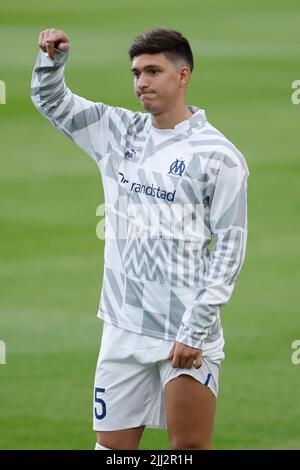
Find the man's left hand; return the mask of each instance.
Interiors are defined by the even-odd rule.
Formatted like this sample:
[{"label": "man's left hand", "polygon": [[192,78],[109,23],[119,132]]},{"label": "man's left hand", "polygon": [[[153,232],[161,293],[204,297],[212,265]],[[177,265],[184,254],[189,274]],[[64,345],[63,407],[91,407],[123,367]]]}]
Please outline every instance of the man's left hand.
[{"label": "man's left hand", "polygon": [[186,368],[190,369],[194,366],[198,370],[202,365],[202,350],[197,349],[175,341],[171,350],[166,360],[172,360],[172,368]]}]

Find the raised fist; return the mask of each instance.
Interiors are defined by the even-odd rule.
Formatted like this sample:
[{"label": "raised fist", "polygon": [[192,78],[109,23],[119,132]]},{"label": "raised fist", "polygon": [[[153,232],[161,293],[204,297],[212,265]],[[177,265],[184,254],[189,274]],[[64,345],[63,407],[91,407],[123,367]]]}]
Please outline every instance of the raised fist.
[{"label": "raised fist", "polygon": [[63,52],[67,51],[69,48],[69,39],[67,35],[62,31],[55,29],[47,29],[39,33],[39,46],[43,51],[48,53],[49,57],[53,60],[55,57],[55,48]]}]

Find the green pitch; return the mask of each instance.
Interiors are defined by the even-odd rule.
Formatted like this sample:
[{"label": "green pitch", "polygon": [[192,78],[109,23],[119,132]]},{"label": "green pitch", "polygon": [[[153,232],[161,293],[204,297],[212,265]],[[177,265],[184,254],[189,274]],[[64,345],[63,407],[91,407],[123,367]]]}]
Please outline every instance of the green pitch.
[{"label": "green pitch", "polygon": [[[246,157],[251,174],[249,180],[249,241],[246,261],[231,302],[222,312],[226,344],[226,356],[220,379],[220,392],[214,436],[214,448],[219,449],[300,448],[299,431],[300,412],[299,399],[300,367],[291,364],[291,341],[300,338],[299,305],[299,169],[299,127],[300,107],[291,103],[291,82],[300,78],[298,29],[300,8],[298,1],[256,0],[249,2],[215,0],[210,2],[195,0],[186,3],[154,0],[141,8],[138,0],[106,2],[82,1],[45,3],[21,0],[2,3],[0,22],[0,79],[7,83],[7,104],[0,106],[1,197],[0,290],[0,337],[7,345],[7,365],[0,365],[0,449],[88,449],[94,446],[95,438],[91,430],[93,377],[99,346],[101,324],[96,318],[103,264],[103,245],[96,237],[96,207],[102,200],[100,177],[95,163],[35,111],[29,97],[31,72],[36,57],[38,32],[50,26],[65,30],[71,37],[71,52],[66,74],[69,87],[77,94],[93,100],[139,110],[134,94],[126,50],[132,38],[144,30],[156,26],[178,29],[190,38],[196,61],[187,101],[206,109],[208,119],[239,147]],[[166,431],[146,430],[140,446],[144,449],[165,449],[169,446]]]}]

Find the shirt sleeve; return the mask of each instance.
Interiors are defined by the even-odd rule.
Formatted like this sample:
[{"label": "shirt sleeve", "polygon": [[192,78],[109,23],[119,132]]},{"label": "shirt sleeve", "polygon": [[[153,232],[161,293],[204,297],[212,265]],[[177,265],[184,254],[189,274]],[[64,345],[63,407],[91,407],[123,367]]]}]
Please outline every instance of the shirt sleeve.
[{"label": "shirt sleeve", "polygon": [[63,132],[97,162],[107,153],[119,145],[126,134],[134,113],[126,109],[106,105],[100,102],[93,102],[73,94],[66,85],[64,77],[64,71],[65,63],[68,57],[68,52],[63,52],[56,50],[55,60],[50,59],[47,53],[40,51],[38,55],[32,76],[31,91],[32,100],[37,109],[55,126]]},{"label": "shirt sleeve", "polygon": [[209,263],[203,278],[203,285],[194,302],[184,313],[176,339],[179,342],[195,348],[202,349],[210,327],[214,324],[221,307],[229,301],[245,258],[247,237],[247,182],[249,174],[247,165],[243,157],[234,162],[228,156],[224,155],[220,167],[210,205],[210,221],[211,231],[215,238],[215,244],[210,256]]}]

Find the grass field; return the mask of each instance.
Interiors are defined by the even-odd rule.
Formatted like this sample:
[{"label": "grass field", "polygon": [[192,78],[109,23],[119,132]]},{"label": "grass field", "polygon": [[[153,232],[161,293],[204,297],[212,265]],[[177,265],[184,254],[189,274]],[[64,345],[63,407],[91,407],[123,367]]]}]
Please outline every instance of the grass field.
[{"label": "grass field", "polygon": [[[70,35],[72,49],[66,72],[68,85],[77,94],[93,100],[135,109],[139,109],[132,91],[132,82],[126,50],[134,37],[145,29],[161,26],[180,30],[190,39],[196,62],[187,101],[205,109],[209,120],[239,147],[246,157],[251,174],[249,180],[249,241],[246,261],[232,299],[222,312],[226,344],[226,359],[223,364],[214,439],[215,449],[300,449],[299,421],[300,366],[291,364],[291,342],[300,338],[299,302],[299,219],[300,201],[299,188],[300,154],[299,135],[300,107],[291,103],[291,82],[300,78],[299,57],[299,32],[300,6],[298,0],[254,0],[250,3],[236,0],[189,0],[185,2],[152,0],[147,6],[136,0],[52,2],[12,1],[1,4],[0,27],[0,77],[7,85],[7,105],[0,105],[1,199],[0,224],[0,337],[7,345],[7,365],[0,365],[0,449],[88,449],[93,447],[95,439],[91,429],[93,376],[100,342],[101,324],[96,318],[103,266],[103,245],[96,237],[96,207],[102,200],[101,180],[95,163],[36,112],[30,100],[30,79],[37,52],[38,31],[50,27],[62,28]],[[147,430],[142,438],[141,449],[167,449],[169,444],[166,431]]]}]

